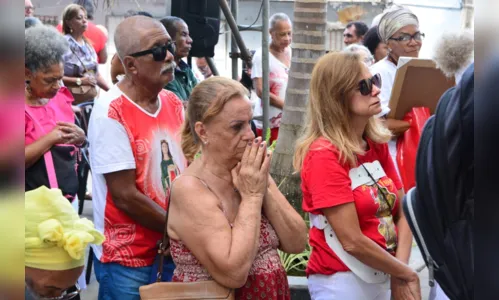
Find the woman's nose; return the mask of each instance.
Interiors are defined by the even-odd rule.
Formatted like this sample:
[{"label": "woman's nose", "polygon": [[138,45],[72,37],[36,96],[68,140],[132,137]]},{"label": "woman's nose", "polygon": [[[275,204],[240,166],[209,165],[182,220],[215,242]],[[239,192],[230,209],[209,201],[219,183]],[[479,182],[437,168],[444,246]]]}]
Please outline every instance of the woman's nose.
[{"label": "woman's nose", "polygon": [[244,140],[247,141],[251,141],[255,139],[255,135],[251,128],[251,125],[249,125],[248,127],[247,125],[247,130],[245,134]]},{"label": "woman's nose", "polygon": [[371,96],[375,97],[379,95],[380,93],[380,88],[377,86],[373,84],[372,89]]}]

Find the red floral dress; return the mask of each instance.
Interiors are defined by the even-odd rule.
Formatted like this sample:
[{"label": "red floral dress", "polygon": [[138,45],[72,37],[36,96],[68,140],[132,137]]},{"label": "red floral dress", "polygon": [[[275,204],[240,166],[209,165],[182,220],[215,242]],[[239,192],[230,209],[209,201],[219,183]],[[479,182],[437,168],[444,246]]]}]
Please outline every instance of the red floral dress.
[{"label": "red floral dress", "polygon": [[[290,292],[286,274],[277,251],[279,244],[278,236],[270,223],[266,217],[262,215],[258,253],[251,267],[246,284],[242,287],[236,290],[236,299],[257,299],[290,300]],[[173,276],[173,282],[189,282],[214,280],[207,271],[181,241],[170,239],[171,254],[176,266]]]}]

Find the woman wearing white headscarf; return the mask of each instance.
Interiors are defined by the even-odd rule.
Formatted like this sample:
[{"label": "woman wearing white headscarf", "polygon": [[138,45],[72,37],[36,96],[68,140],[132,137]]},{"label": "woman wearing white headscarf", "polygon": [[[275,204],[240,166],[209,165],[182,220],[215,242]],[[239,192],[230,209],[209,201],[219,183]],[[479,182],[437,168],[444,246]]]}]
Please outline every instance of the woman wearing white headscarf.
[{"label": "woman wearing white headscarf", "polygon": [[[419,22],[417,16],[407,8],[398,5],[394,5],[383,13],[378,25],[378,33],[382,42],[388,45],[388,56],[375,64],[370,69],[372,74],[380,74],[382,79],[382,85],[379,97],[381,101],[382,111],[377,117],[386,117],[390,110],[388,106],[395,78],[399,57],[418,57],[424,35],[419,29]],[[396,136],[406,131],[410,127],[410,123],[405,121],[387,118],[386,125],[392,132]],[[389,143],[389,147],[390,153],[395,162],[396,154],[396,140],[392,139]]]}]

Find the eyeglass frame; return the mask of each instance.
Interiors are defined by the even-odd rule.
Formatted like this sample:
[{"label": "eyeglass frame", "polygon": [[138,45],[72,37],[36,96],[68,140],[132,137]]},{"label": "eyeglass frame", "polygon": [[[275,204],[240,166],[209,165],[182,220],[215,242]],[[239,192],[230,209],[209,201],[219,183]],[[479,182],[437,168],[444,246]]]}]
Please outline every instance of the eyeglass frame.
[{"label": "eyeglass frame", "polygon": [[[417,42],[421,42],[424,40],[425,36],[425,34],[421,32],[416,32],[414,35],[406,34],[405,33],[402,35],[396,38],[390,37],[389,40],[393,40],[397,42],[407,42],[407,43],[413,40]],[[418,39],[416,39],[417,34],[418,35],[421,37]],[[407,38],[410,38],[406,40],[403,40]]]},{"label": "eyeglass frame", "polygon": [[[176,50],[176,46],[175,42],[171,41],[170,40],[167,44],[160,46],[155,46],[149,49],[133,53],[127,56],[136,57],[134,58],[144,56],[149,54],[153,54],[153,57],[154,61],[164,61],[169,52],[173,55],[175,55]],[[162,50],[163,47],[165,50],[164,54],[165,53],[164,57],[160,57],[155,55],[155,54],[157,50],[158,49]]]},{"label": "eyeglass frame", "polygon": [[30,293],[38,299],[36,300],[69,300],[74,298],[80,294],[82,290],[81,290],[80,286],[77,283],[73,286],[77,289],[76,290],[69,293],[68,292],[69,289],[74,288],[72,287],[71,287],[67,289],[62,292],[60,296],[54,297],[43,297],[39,295],[27,284],[26,285],[27,288]]}]

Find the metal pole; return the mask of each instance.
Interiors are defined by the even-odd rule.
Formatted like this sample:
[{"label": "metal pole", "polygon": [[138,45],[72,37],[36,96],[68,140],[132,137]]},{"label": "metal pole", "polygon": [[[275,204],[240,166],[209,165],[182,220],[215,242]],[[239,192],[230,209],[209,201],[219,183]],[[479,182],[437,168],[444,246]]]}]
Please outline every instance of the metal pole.
[{"label": "metal pole", "polygon": [[267,131],[269,127],[269,0],[263,0],[262,19],[262,95],[263,119],[263,138],[265,138]]},{"label": "metal pole", "polygon": [[[232,63],[232,79],[237,80],[238,78],[238,48],[236,39],[232,33],[231,38],[231,43]],[[234,19],[237,24],[238,3],[238,0],[231,0],[231,12]]]},{"label": "metal pole", "polygon": [[209,66],[211,71],[214,76],[219,76],[219,73],[214,63],[213,58],[209,57],[205,57],[206,60],[208,65]]},{"label": "metal pole", "polygon": [[231,29],[233,35],[236,41],[240,51],[242,59],[247,62],[250,67],[251,65],[251,55],[247,48],[246,47],[244,42],[241,36],[236,23],[231,13],[228,5],[226,0],[219,0],[220,7],[225,17],[227,22]]}]

